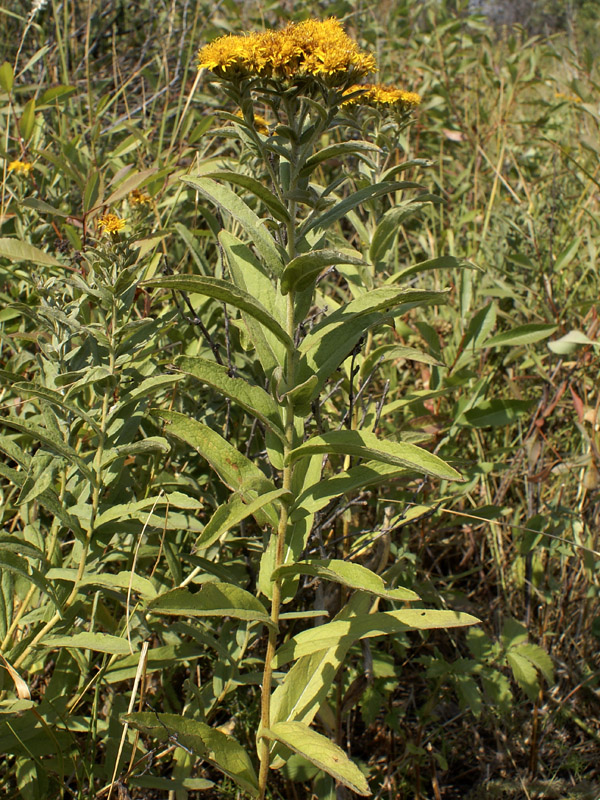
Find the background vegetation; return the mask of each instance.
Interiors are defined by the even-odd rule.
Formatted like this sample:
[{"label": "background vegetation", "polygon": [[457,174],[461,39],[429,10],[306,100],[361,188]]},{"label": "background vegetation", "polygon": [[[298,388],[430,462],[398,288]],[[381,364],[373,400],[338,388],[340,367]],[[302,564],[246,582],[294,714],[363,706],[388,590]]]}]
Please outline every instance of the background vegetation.
[{"label": "background vegetation", "polygon": [[[418,289],[451,289],[449,302],[425,313],[417,308],[375,334],[374,346],[416,346],[430,358],[408,362],[391,349],[352,408],[386,437],[410,436],[461,470],[466,482],[433,487],[396,481],[358,494],[318,520],[321,552],[364,562],[419,594],[428,605],[471,612],[482,624],[459,634],[405,634],[351,650],[319,722],[366,770],[376,798],[599,798],[600,727],[599,278],[600,121],[594,3],[571,6],[565,29],[548,37],[542,21],[522,20],[529,28],[497,27],[461,5],[439,2],[322,3],[74,2],[3,5],[0,49],[16,72],[12,92],[2,83],[0,236],[32,244],[48,254],[47,263],[33,263],[3,244],[0,262],[3,435],[0,634],[6,665],[0,672],[0,785],[5,797],[102,797],[118,761],[121,797],[236,797],[236,788],[168,737],[160,747],[130,731],[121,753],[122,715],[129,707],[180,714],[202,707],[207,721],[251,744],[258,720],[257,655],[231,622],[197,628],[183,621],[146,623],[135,603],[158,588],[178,585],[194,567],[217,576],[234,574],[252,592],[260,580],[250,523],[199,557],[193,545],[224,494],[202,460],[166,435],[150,408],[189,412],[251,453],[264,447],[254,426],[210,390],[169,370],[176,356],[218,352],[242,369],[251,359],[252,343],[220,304],[135,289],[137,272],[220,274],[219,219],[179,178],[215,158],[237,158],[251,170],[251,154],[219,117],[225,98],[196,73],[196,49],[219,34],[280,26],[290,19],[338,15],[359,42],[377,53],[382,78],[421,93],[424,102],[398,144],[402,159],[417,160],[404,174],[429,190],[389,235],[376,281],[429,259],[453,255],[478,268],[424,271],[413,279]],[[331,781],[296,761],[283,771],[272,797],[336,797]],[[63,533],[83,527],[90,508],[103,517],[88,565],[97,578],[75,583],[82,543]],[[339,221],[339,233],[359,247],[382,205]],[[72,638],[93,631],[123,637],[123,651],[102,653]],[[128,220],[119,242],[101,236],[94,223],[107,209]],[[141,689],[132,694],[139,658],[130,656],[126,637],[151,643]],[[307,582],[300,606],[335,609],[340,599]],[[323,183],[349,168],[368,181],[368,164],[339,160],[323,164]],[[330,409],[345,414],[352,390],[346,370],[330,398]],[[93,472],[86,489],[67,478],[77,458]],[[332,297],[353,277],[349,272],[326,276]],[[115,269],[123,276],[117,296],[104,290]],[[97,456],[99,419],[110,453]],[[34,163],[30,174],[7,169],[14,160]],[[69,388],[70,405],[56,403],[62,380]]]}]

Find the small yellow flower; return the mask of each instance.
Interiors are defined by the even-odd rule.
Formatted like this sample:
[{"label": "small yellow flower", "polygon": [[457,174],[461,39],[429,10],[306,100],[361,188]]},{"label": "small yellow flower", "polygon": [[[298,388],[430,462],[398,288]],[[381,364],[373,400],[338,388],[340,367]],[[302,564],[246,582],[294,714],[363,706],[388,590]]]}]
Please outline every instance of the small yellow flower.
[{"label": "small yellow flower", "polygon": [[116,216],[115,214],[107,213],[98,219],[97,224],[98,228],[102,230],[103,233],[116,234],[125,227],[126,221]]},{"label": "small yellow flower", "polygon": [[345,95],[353,94],[361,90],[362,93],[344,102],[343,105],[364,105],[389,107],[405,111],[411,110],[421,103],[421,97],[416,92],[408,92],[393,86],[381,84],[370,84],[366,84],[354,85],[344,92]]},{"label": "small yellow flower", "polygon": [[[267,136],[269,135],[269,122],[262,116],[254,113],[253,117],[253,121],[255,130],[260,134]],[[243,112],[240,110],[236,112],[236,116],[243,119]]]},{"label": "small yellow flower", "polygon": [[129,201],[131,205],[136,206],[150,205],[151,199],[149,195],[142,191],[138,189],[134,189],[129,195]]},{"label": "small yellow flower", "polygon": [[16,174],[21,175],[29,176],[29,175],[33,169],[33,164],[19,160],[15,160],[10,162],[8,166],[8,171],[14,171]]}]

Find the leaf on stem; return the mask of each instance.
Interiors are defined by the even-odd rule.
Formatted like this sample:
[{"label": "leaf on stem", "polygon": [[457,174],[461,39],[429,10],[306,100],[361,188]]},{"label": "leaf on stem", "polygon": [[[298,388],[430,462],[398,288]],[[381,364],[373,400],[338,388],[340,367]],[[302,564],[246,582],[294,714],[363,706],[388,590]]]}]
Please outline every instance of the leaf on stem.
[{"label": "leaf on stem", "polygon": [[324,267],[340,264],[359,265],[366,267],[366,263],[359,253],[353,254],[327,249],[313,251],[300,255],[290,261],[284,269],[281,278],[281,291],[284,295],[292,291],[301,291],[310,287]]},{"label": "leaf on stem", "polygon": [[235,219],[241,226],[254,244],[259,254],[274,276],[279,276],[283,268],[282,256],[277,246],[265,226],[265,220],[261,220],[236,193],[209,178],[193,176],[185,176],[181,180],[198,191],[206,198]]},{"label": "leaf on stem", "polygon": [[242,746],[232,737],[199,721],[169,713],[137,712],[122,715],[122,720],[134,728],[160,741],[168,741],[186,748],[199,758],[206,760],[234,781],[254,799],[259,796],[257,776],[249,756]]},{"label": "leaf on stem", "polygon": [[194,617],[230,617],[250,621],[258,621],[268,625],[273,625],[265,608],[257,598],[245,590],[228,583],[211,583],[204,583],[199,591],[193,592],[186,588],[178,588],[167,591],[150,601],[147,606],[148,611],[155,614]]},{"label": "leaf on stem", "polygon": [[409,630],[443,629],[478,624],[479,620],[468,613],[430,609],[407,609],[403,610],[359,615],[347,621],[335,621],[301,632],[280,647],[274,658],[274,668],[278,668],[290,661],[339,644],[352,643],[360,639],[392,634]]},{"label": "leaf on stem", "polygon": [[199,357],[180,356],[175,360],[175,365],[179,370],[216,389],[225,396],[235,401],[235,403],[262,422],[284,441],[285,435],[279,410],[273,398],[261,387],[251,384],[243,378],[234,378],[229,375],[227,367]]},{"label": "leaf on stem", "polygon": [[239,309],[254,318],[275,335],[285,346],[290,351],[294,349],[294,343],[282,327],[268,312],[265,307],[250,294],[231,283],[218,278],[194,275],[168,275],[143,282],[144,286],[172,289],[208,296]]},{"label": "leaf on stem", "polygon": [[340,584],[356,590],[365,591],[385,599],[395,601],[416,601],[420,599],[416,593],[406,588],[387,589],[382,578],[371,570],[359,564],[339,559],[312,559],[308,561],[299,561],[293,564],[281,566],[273,574],[273,578],[286,577],[301,574],[313,576]]},{"label": "leaf on stem", "polygon": [[385,463],[402,467],[443,479],[458,481],[463,480],[458,472],[437,456],[415,445],[405,442],[395,442],[379,439],[376,435],[366,431],[345,431],[341,430],[311,437],[304,443],[290,452],[288,459],[289,463],[293,463],[299,459],[315,453],[349,455],[372,459]]},{"label": "leaf on stem", "polygon": [[283,744],[293,751],[301,755],[320,769],[328,773],[337,781],[363,797],[371,795],[366,779],[359,769],[336,744],[327,738],[300,722],[277,722],[267,729],[262,729],[259,734]]}]

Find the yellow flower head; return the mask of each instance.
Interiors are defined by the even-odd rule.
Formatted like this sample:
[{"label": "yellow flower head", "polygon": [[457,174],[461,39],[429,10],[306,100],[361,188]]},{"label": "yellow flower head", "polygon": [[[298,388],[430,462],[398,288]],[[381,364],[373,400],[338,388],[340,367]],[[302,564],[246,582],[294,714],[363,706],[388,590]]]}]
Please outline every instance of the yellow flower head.
[{"label": "yellow flower head", "polygon": [[151,202],[149,195],[142,191],[138,189],[134,189],[129,195],[129,199],[130,205],[137,206],[149,205]]},{"label": "yellow flower head", "polygon": [[29,175],[33,169],[33,164],[28,162],[24,162],[19,160],[15,160],[10,162],[8,166],[8,171],[13,171],[17,174],[22,175],[29,176]]},{"label": "yellow flower head", "polygon": [[403,111],[408,111],[414,109],[422,101],[417,93],[404,91],[394,86],[379,84],[370,84],[353,85],[343,93],[349,95],[359,91],[363,92],[344,102],[343,105],[368,105],[378,107],[388,107]]},{"label": "yellow flower head", "polygon": [[97,224],[98,228],[102,230],[103,233],[116,234],[125,227],[126,221],[116,216],[115,214],[107,213],[98,219]]},{"label": "yellow flower head", "polygon": [[359,77],[376,70],[376,64],[373,56],[360,50],[356,42],[345,33],[339,20],[332,18],[322,21],[310,19],[300,23],[290,23],[283,30],[237,36],[233,35],[222,36],[200,50],[198,57],[198,68],[208,68],[221,77],[230,79],[239,76],[260,76],[282,78],[309,76],[324,78],[330,81],[346,80],[349,75]]},{"label": "yellow flower head", "polygon": [[[260,134],[267,136],[269,135],[269,122],[262,116],[254,113],[253,118],[253,122],[255,130]],[[236,116],[243,119],[243,112],[240,110],[236,112]]]}]

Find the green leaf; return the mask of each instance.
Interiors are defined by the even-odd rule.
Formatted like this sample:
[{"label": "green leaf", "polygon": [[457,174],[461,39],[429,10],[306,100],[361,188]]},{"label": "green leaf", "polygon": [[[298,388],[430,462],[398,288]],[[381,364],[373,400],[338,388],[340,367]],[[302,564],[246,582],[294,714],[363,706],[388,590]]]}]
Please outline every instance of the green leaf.
[{"label": "green leaf", "polygon": [[143,285],[147,286],[185,291],[211,297],[239,309],[254,318],[277,337],[290,352],[294,349],[293,341],[281,326],[268,312],[263,305],[247,292],[240,289],[232,283],[217,278],[194,275],[168,275],[144,281]]},{"label": "green leaf", "polygon": [[147,610],[155,614],[194,617],[231,617],[248,621],[258,621],[273,626],[270,618],[265,608],[259,600],[247,591],[228,583],[211,583],[204,583],[198,592],[193,593],[186,588],[176,588],[160,595],[148,603]]},{"label": "green leaf", "polygon": [[313,214],[302,224],[300,231],[300,237],[304,236],[311,230],[315,228],[322,230],[328,229],[338,220],[342,218],[350,211],[366,201],[382,195],[409,188],[421,188],[419,184],[411,182],[399,182],[389,181],[370,185],[358,190],[334,205],[320,216]]},{"label": "green leaf", "polygon": [[19,241],[18,239],[4,237],[0,239],[0,256],[15,262],[28,261],[43,266],[62,266],[60,262],[50,254],[43,251],[26,242]]},{"label": "green leaf", "polygon": [[27,419],[17,419],[13,417],[3,417],[4,424],[30,435],[35,439],[45,445],[48,449],[52,450],[65,457],[68,461],[77,466],[83,475],[89,480],[92,485],[96,485],[96,477],[82,459],[77,452],[63,441],[49,433],[46,429],[31,422]]},{"label": "green leaf", "polygon": [[8,550],[4,549],[0,551],[0,571],[7,570],[23,578],[27,581],[35,586],[51,599],[55,606],[56,602],[53,587],[39,570],[28,563],[26,559],[19,555]]},{"label": "green leaf", "polygon": [[6,60],[0,67],[0,86],[8,95],[12,90],[14,79],[14,72],[11,64]]},{"label": "green leaf", "polygon": [[451,256],[442,256],[421,262],[399,271],[386,280],[386,284],[396,283],[415,274],[419,274],[423,272],[441,269],[472,269],[482,272],[481,268],[471,262]]},{"label": "green leaf", "polygon": [[537,323],[530,323],[515,327],[509,331],[498,334],[484,342],[481,346],[489,347],[498,346],[512,346],[517,345],[532,344],[547,338],[551,336],[557,329],[557,325]]},{"label": "green leaf", "polygon": [[505,426],[513,423],[520,416],[530,411],[535,401],[521,400],[512,400],[492,399],[494,400],[484,401],[480,403],[475,407],[465,412],[464,416],[469,425],[478,428],[501,426]]},{"label": "green leaf", "polygon": [[312,559],[308,561],[299,561],[294,564],[280,566],[273,574],[273,579],[301,574],[314,576],[324,580],[329,580],[356,590],[365,591],[388,600],[397,601],[415,601],[420,599],[416,593],[406,588],[387,589],[382,578],[371,570],[359,564],[338,559]]},{"label": "green leaf", "polygon": [[443,364],[432,356],[428,354],[411,347],[406,346],[389,344],[390,345],[383,345],[372,350],[364,360],[360,368],[360,374],[362,378],[367,377],[376,366],[379,363],[400,359],[411,360],[421,363],[425,363],[437,366],[443,366]]},{"label": "green leaf", "polygon": [[261,387],[251,384],[243,378],[235,378],[229,376],[227,367],[223,366],[202,358],[197,357],[179,356],[175,362],[175,366],[183,372],[216,389],[226,397],[234,400],[236,404],[260,420],[285,442],[285,435],[279,410],[273,398]]},{"label": "green leaf", "polygon": [[277,722],[267,729],[261,729],[258,734],[274,740],[283,744],[293,751],[301,755],[320,769],[328,773],[340,783],[362,796],[367,796],[371,795],[366,779],[358,768],[346,755],[343,750],[327,738],[300,722]]},{"label": "green leaf", "polygon": [[532,702],[536,702],[540,688],[536,668],[529,659],[519,653],[517,648],[510,649],[506,656],[514,677],[520,687],[524,690],[528,697]]},{"label": "green leaf", "polygon": [[204,177],[213,178],[219,178],[244,188],[249,191],[264,203],[274,217],[280,221],[285,223],[289,222],[289,215],[287,210],[283,203],[258,180],[250,176],[236,172],[223,171],[206,173]]},{"label": "green leaf", "polygon": [[340,264],[361,265],[365,267],[366,263],[359,253],[355,255],[333,250],[325,249],[314,251],[300,255],[290,261],[284,269],[281,278],[281,291],[284,295],[292,291],[301,291],[310,287],[318,275],[325,267]]},{"label": "green leaf", "polygon": [[43,214],[48,214],[65,218],[71,216],[68,212],[60,210],[38,198],[29,197],[22,200],[22,205],[28,208],[32,208]]},{"label": "green leaf", "polygon": [[378,287],[330,314],[307,335],[298,348],[300,358],[296,376],[297,382],[301,383],[315,373],[318,377],[318,383],[313,392],[313,398],[317,397],[326,381],[351,352],[361,337],[369,329],[385,321],[385,316],[379,312],[394,309],[395,313],[422,305],[446,303],[446,292],[432,292],[392,287]]},{"label": "green leaf", "polygon": [[335,143],[318,151],[308,158],[299,174],[299,177],[304,177],[309,175],[320,164],[328,159],[344,155],[366,153],[376,153],[381,152],[381,148],[371,142],[365,141],[358,140]]},{"label": "green leaf", "polygon": [[378,461],[370,461],[365,464],[352,467],[348,470],[306,487],[297,498],[290,510],[291,517],[300,514],[315,513],[325,507],[332,499],[368,486],[374,486],[384,483],[389,483],[392,479],[404,475],[409,474],[406,468],[382,463]]},{"label": "green leaf", "polygon": [[160,741],[178,744],[190,750],[197,756],[207,761],[233,780],[253,798],[258,797],[258,781],[251,761],[247,753],[234,738],[201,722],[169,713],[138,712],[123,715],[122,720],[138,730]]},{"label": "green leaf", "polygon": [[600,347],[600,342],[591,339],[581,331],[573,330],[563,336],[548,343],[548,348],[554,353],[561,355],[569,355],[576,351],[583,346],[589,346]]},{"label": "green leaf", "polygon": [[478,619],[468,614],[450,611],[429,609],[407,609],[405,610],[363,614],[346,621],[333,621],[298,634],[281,646],[275,655],[274,667],[278,668],[290,661],[312,653],[348,642],[352,643],[360,639],[392,634],[412,629],[421,630],[460,627],[479,623]]},{"label": "green leaf", "polygon": [[271,272],[277,277],[281,274],[283,267],[282,257],[278,248],[265,226],[265,220],[260,219],[235,192],[208,178],[192,176],[184,176],[181,180],[188,185],[197,190],[210,201],[232,216],[242,227],[254,244],[259,254]]},{"label": "green leaf", "polygon": [[254,514],[265,506],[284,496],[289,495],[288,490],[279,489],[259,495],[255,500],[245,503],[239,495],[232,495],[229,502],[218,507],[195,543],[195,550],[205,549],[209,547],[225,533],[249,516]]},{"label": "green leaf", "polygon": [[58,580],[76,583],[79,589],[85,586],[93,586],[115,590],[121,592],[130,590],[145,598],[156,598],[156,590],[149,579],[126,570],[115,573],[99,573],[85,572],[80,576],[78,570],[74,568],[51,568],[46,574],[48,581],[54,581]]},{"label": "green leaf", "polygon": [[[233,281],[239,288],[260,299],[269,313],[281,324],[285,318],[285,300],[280,293],[276,292],[275,284],[270,274],[248,247],[233,235],[222,230],[219,234],[219,240],[227,257]],[[242,312],[242,317],[248,331],[249,337],[254,345],[266,376],[269,377],[277,366],[283,366],[285,359],[285,352],[279,340],[248,314]]]},{"label": "green leaf", "polygon": [[35,112],[36,106],[35,99],[33,98],[28,101],[23,110],[19,122],[19,127],[22,138],[26,141],[28,141],[32,134],[35,122]]},{"label": "green leaf", "polygon": [[[327,696],[340,667],[344,661],[348,650],[353,643],[346,638],[332,646],[300,658],[294,663],[272,694],[270,723],[284,721],[299,721],[309,725]],[[366,593],[354,593],[335,619],[336,621],[348,619],[368,612],[372,603],[372,598]],[[274,747],[274,756],[277,761],[279,747]]]},{"label": "green leaf", "polygon": [[83,632],[81,633],[74,633],[64,636],[48,636],[40,640],[42,644],[52,649],[57,648],[61,648],[88,649],[93,651],[107,653],[115,655],[130,655],[131,649],[128,640],[120,637],[102,633],[95,633]]},{"label": "green leaf", "polygon": [[516,652],[521,656],[525,658],[533,664],[542,674],[548,683],[553,683],[554,679],[554,672],[552,660],[546,651],[538,645],[530,643],[519,644],[516,648],[512,648],[509,652]]},{"label": "green leaf", "polygon": [[[274,486],[257,466],[217,433],[207,426],[178,412],[164,410],[156,410],[152,413],[167,423],[166,433],[171,434],[185,442],[205,458],[221,479],[229,488],[239,491],[242,497],[250,502],[256,497],[248,492],[253,486],[263,492],[276,490]],[[278,519],[274,512],[267,511],[268,522],[276,528]]]},{"label": "green leaf", "polygon": [[315,453],[349,455],[372,459],[393,465],[405,467],[421,473],[448,480],[462,480],[460,474],[437,456],[410,443],[381,440],[375,435],[366,431],[345,431],[339,430],[312,437],[289,453],[288,463],[293,463],[299,459]]},{"label": "green leaf", "polygon": [[109,206],[124,198],[135,189],[139,189],[152,181],[158,171],[156,167],[145,170],[130,172],[122,183],[105,199],[104,204]]},{"label": "green leaf", "polygon": [[84,411],[68,401],[61,393],[32,383],[22,382],[18,382],[13,385],[13,390],[20,395],[31,396],[38,397],[51,403],[78,417],[84,421],[99,435],[101,435],[101,429],[94,420]]}]

